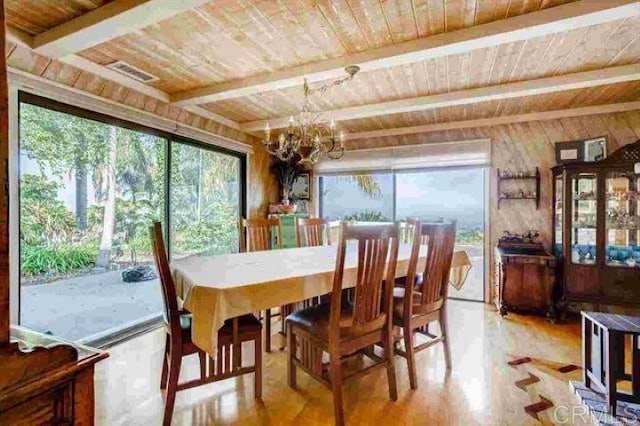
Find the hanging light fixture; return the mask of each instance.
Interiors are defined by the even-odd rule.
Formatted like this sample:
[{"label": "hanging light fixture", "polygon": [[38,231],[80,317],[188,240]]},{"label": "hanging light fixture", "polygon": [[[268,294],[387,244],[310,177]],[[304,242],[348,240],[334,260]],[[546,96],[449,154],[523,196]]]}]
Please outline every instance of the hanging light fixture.
[{"label": "hanging light fixture", "polygon": [[265,128],[265,138],[262,142],[266,150],[273,156],[283,161],[291,161],[295,156],[299,158],[299,162],[303,164],[316,164],[321,154],[332,160],[341,159],[344,155],[344,134],[336,130],[335,120],[331,119],[328,123],[322,119],[321,114],[312,111],[309,100],[309,96],[317,92],[324,93],[331,87],[338,86],[353,79],[356,73],[361,69],[354,65],[345,68],[347,76],[324,85],[315,89],[311,89],[306,78],[304,80],[304,103],[300,114],[295,118],[291,117],[287,128],[281,132],[276,140],[271,140],[271,130],[267,121]]}]

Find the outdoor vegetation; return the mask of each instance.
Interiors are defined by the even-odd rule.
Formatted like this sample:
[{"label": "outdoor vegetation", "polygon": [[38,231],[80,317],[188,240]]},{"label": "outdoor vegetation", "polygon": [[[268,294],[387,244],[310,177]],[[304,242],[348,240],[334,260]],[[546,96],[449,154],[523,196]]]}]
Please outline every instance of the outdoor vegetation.
[{"label": "outdoor vegetation", "polygon": [[[152,261],[148,227],[155,219],[165,223],[167,166],[167,140],[159,137],[23,103],[21,107],[21,163],[20,196],[21,272],[32,279],[52,279],[93,269],[106,270]],[[173,166],[171,172],[171,239],[175,253],[221,252],[237,249],[237,231],[235,225],[238,215],[239,159],[182,143],[172,143]]]}]

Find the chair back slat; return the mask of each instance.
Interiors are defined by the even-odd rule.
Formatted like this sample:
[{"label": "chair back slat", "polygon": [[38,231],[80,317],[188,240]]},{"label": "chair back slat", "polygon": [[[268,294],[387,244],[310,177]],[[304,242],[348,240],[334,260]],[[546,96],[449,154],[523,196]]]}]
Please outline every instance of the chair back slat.
[{"label": "chair back slat", "polygon": [[309,247],[327,245],[331,245],[331,237],[329,228],[330,223],[327,219],[317,218],[311,218],[305,219],[296,217],[296,222],[295,224],[297,247]]},{"label": "chair back slat", "polygon": [[[342,223],[331,302],[331,322],[330,329],[334,333],[333,338],[339,338],[340,332],[349,332],[354,329],[362,331],[378,329],[384,325],[388,318],[391,308],[391,298],[396,268],[399,245],[399,234],[398,227],[394,225],[352,226]],[[357,277],[353,302],[353,316],[351,324],[340,324],[340,312],[342,301],[341,294],[345,255],[348,241],[355,241],[357,245],[358,260]],[[385,300],[381,300],[384,294]]]},{"label": "chair back slat", "polygon": [[281,223],[278,217],[267,219],[263,218],[249,219],[241,218],[239,222],[240,234],[240,252],[247,252],[264,251],[273,249],[272,238],[274,231],[276,236],[276,248],[282,248],[282,242]]},{"label": "chair back slat", "polygon": [[454,250],[456,231],[456,221],[449,223],[423,223],[417,222],[414,227],[415,231],[414,242],[410,260],[405,294],[410,294],[413,290],[412,286],[415,279],[420,248],[423,244],[427,246],[427,258],[424,266],[420,303],[415,305],[412,297],[405,300],[405,312],[409,307],[411,311],[404,314],[423,313],[436,309],[443,305],[448,293],[448,279]]},{"label": "chair back slat", "polygon": [[150,233],[152,245],[152,250],[154,258],[159,274],[165,311],[165,320],[170,326],[173,333],[176,327],[176,333],[180,331],[179,317],[180,316],[176,289],[169,264],[168,257],[164,242],[162,227],[161,222],[154,222],[150,229]]}]

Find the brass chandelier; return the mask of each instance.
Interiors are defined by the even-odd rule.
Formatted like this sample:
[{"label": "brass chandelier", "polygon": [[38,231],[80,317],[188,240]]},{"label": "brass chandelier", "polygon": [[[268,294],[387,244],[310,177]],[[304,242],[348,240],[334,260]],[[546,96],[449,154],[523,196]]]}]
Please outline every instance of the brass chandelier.
[{"label": "brass chandelier", "polygon": [[309,96],[317,92],[324,93],[331,87],[338,86],[353,79],[356,73],[361,69],[354,65],[345,68],[347,76],[314,89],[310,88],[306,78],[304,80],[304,103],[301,112],[296,118],[290,117],[288,127],[282,131],[276,140],[271,140],[271,130],[267,121],[265,128],[265,137],[262,142],[268,153],[282,161],[289,161],[297,156],[300,164],[316,164],[321,154],[332,160],[341,159],[344,155],[344,133],[336,131],[335,121],[331,119],[329,123],[322,119],[321,114],[312,111],[309,102]]}]

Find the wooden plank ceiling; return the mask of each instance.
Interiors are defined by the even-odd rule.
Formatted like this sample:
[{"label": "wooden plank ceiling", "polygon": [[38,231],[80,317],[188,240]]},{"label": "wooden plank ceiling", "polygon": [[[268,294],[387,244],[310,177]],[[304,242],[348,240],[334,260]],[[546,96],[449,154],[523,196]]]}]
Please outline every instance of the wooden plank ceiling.
[{"label": "wooden plank ceiling", "polygon": [[[242,79],[458,30],[560,6],[572,0],[223,0],[217,0],[77,53],[83,59],[104,66],[120,59],[159,78],[149,86],[171,95],[198,88]],[[640,63],[640,17],[634,16],[568,31],[403,65],[360,73],[353,81],[312,97],[312,106],[319,111],[325,111],[562,75],[611,67]],[[626,82],[511,99],[500,100],[400,114],[388,114],[344,121],[339,125],[349,133],[502,116],[640,100],[640,81]],[[37,35],[105,4],[106,0],[6,0],[8,25],[31,35]],[[286,116],[299,112],[303,101],[301,85],[200,105],[206,110],[240,123]]]}]

